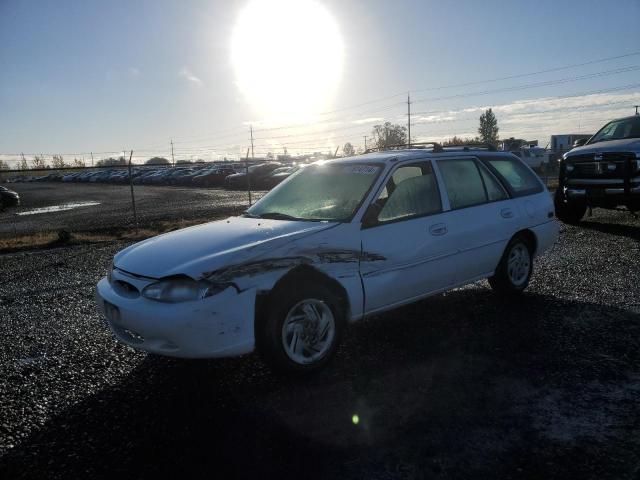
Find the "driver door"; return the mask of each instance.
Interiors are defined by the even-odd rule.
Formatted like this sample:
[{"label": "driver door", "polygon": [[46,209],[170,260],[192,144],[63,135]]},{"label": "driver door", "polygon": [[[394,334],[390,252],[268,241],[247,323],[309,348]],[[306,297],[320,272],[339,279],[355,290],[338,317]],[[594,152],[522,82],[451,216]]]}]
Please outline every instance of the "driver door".
[{"label": "driver door", "polygon": [[453,243],[448,237],[447,213],[442,211],[442,200],[431,162],[426,160],[398,166],[375,201],[369,206],[361,234],[363,251],[360,268],[365,294],[365,313],[371,313],[406,303],[432,292],[444,289],[453,283],[455,276],[455,251]]}]

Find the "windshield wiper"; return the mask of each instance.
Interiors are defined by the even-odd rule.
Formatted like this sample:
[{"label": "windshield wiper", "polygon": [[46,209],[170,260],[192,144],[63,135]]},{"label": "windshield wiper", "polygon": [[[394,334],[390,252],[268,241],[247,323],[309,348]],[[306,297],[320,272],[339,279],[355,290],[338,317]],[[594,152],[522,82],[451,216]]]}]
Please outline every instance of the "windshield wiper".
[{"label": "windshield wiper", "polygon": [[303,219],[286,214],[278,212],[267,212],[257,215],[254,216],[257,218],[270,219],[283,220],[291,220],[296,221],[303,220]]}]

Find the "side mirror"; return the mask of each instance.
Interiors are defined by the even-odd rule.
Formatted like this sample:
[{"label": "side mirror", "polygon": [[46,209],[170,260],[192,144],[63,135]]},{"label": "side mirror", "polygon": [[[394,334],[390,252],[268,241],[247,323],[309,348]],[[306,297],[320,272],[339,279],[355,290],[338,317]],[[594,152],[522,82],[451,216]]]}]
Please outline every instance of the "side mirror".
[{"label": "side mirror", "polygon": [[577,139],[579,140],[574,141],[573,145],[574,149],[575,147],[579,147],[585,145],[587,141],[587,139],[583,138],[581,139]]},{"label": "side mirror", "polygon": [[362,218],[362,228],[368,228],[374,226],[378,224],[378,215],[380,211],[379,206],[374,203],[370,204]]}]

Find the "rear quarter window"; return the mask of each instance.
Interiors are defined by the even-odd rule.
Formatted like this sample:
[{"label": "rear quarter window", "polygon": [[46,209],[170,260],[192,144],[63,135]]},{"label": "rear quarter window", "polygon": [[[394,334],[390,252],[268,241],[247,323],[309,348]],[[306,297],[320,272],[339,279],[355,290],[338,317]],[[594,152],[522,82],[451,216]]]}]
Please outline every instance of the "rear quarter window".
[{"label": "rear quarter window", "polygon": [[515,197],[530,195],[542,192],[544,188],[537,175],[516,158],[504,157],[497,157],[486,159],[482,159],[484,163],[494,170],[494,171],[507,187],[510,191],[511,195]]}]

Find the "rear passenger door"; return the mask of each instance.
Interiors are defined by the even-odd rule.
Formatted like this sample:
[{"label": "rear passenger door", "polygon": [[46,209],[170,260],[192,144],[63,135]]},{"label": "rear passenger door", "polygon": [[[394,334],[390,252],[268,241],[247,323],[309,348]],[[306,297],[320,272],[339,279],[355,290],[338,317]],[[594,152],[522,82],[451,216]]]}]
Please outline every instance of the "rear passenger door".
[{"label": "rear passenger door", "polygon": [[455,283],[461,284],[491,275],[494,271],[511,236],[518,230],[519,221],[519,211],[504,188],[493,173],[476,158],[470,157],[440,159],[436,161],[443,188],[447,195],[450,210],[447,214],[451,241],[457,250]]}]

